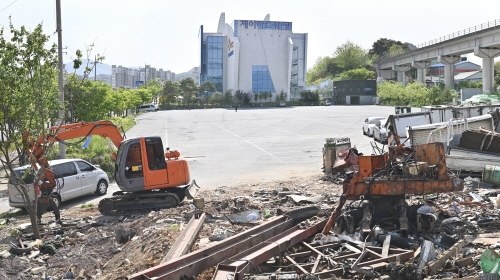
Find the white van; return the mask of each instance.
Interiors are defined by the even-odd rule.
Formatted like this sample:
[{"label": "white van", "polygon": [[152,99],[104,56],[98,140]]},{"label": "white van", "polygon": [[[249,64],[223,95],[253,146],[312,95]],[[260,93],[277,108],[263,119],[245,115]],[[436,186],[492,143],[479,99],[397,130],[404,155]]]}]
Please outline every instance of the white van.
[{"label": "white van", "polygon": [[[59,185],[62,189],[54,189],[54,193],[50,196],[58,208],[61,202],[89,194],[93,194],[102,195],[106,194],[109,183],[109,179],[106,173],[101,169],[82,159],[60,159],[58,160],[49,161],[50,166],[54,169],[56,177],[59,181]],[[16,187],[17,181],[13,173],[8,182],[9,204],[12,207],[24,207],[24,196]],[[33,184],[33,176],[24,176],[25,172],[32,167],[28,165],[22,167],[18,167],[14,169],[18,177],[23,179],[24,183],[29,185]],[[33,199],[34,192],[30,192],[30,198]]]},{"label": "white van", "polygon": [[138,112],[154,112],[158,111],[158,107],[156,105],[152,104],[143,104],[138,107]]}]

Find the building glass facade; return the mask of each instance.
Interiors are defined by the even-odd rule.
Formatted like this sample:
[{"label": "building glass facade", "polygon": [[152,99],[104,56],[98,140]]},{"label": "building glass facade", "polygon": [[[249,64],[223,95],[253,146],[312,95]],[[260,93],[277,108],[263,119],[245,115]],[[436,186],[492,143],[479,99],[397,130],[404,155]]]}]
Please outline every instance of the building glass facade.
[{"label": "building glass facade", "polygon": [[[204,32],[203,25],[200,26],[200,58],[201,72],[200,83],[211,81],[221,93],[240,91],[248,95],[254,93],[269,92],[274,100],[282,91],[287,94],[286,101],[290,100],[291,91],[300,92],[305,86],[305,80],[307,60],[307,51],[308,33],[292,33],[292,22],[278,21],[270,21],[270,15],[266,15],[263,20],[243,20],[235,19],[230,24],[226,22],[225,13],[221,13],[217,27],[216,32]],[[251,98],[250,102],[259,102]]]},{"label": "building glass facade", "polygon": [[215,86],[217,92],[223,92],[223,36],[207,36],[205,41],[202,45],[202,67],[200,75],[201,77],[200,82],[201,84],[207,81],[211,81]]},{"label": "building glass facade", "polygon": [[274,93],[275,91],[272,79],[268,69],[268,65],[253,65],[252,68],[252,92],[255,93],[267,92]]}]

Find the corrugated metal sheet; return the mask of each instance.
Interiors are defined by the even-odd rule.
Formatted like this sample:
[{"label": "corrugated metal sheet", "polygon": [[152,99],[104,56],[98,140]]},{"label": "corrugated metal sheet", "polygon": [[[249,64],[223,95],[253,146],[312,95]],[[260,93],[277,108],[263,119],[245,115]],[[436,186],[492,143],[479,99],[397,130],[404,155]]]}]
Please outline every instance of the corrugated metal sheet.
[{"label": "corrugated metal sheet", "polygon": [[[447,142],[448,130],[449,128],[451,135],[459,133],[462,133],[465,128],[464,121],[463,119],[459,119],[452,121],[450,128],[449,126],[450,122],[444,122],[427,125],[414,126],[408,129],[408,134],[411,140],[413,145],[420,144],[426,144],[428,140],[430,133],[434,131],[434,134],[431,141],[434,142]],[[491,115],[483,115],[467,119],[467,129],[472,130],[477,130],[481,127],[492,130],[493,128],[492,118]],[[441,130],[435,131],[437,128],[442,128]]]},{"label": "corrugated metal sheet", "polygon": [[459,143],[459,147],[468,149],[472,149],[485,151],[495,153],[500,153],[500,136],[495,135],[488,133],[476,130],[468,130],[463,133]]}]

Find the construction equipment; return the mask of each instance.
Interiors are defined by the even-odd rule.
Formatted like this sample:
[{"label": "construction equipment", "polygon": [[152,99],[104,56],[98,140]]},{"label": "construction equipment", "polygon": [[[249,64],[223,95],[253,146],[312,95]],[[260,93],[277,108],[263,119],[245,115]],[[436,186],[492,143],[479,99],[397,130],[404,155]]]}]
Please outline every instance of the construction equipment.
[{"label": "construction equipment", "polygon": [[40,188],[42,197],[49,197],[57,183],[56,177],[50,167],[47,160],[43,155],[43,146],[51,142],[64,142],[65,140],[98,135],[104,138],[109,138],[118,151],[112,153],[115,163],[115,179],[121,191],[113,193],[113,197],[102,199],[99,204],[98,209],[104,215],[122,215],[142,213],[160,209],[176,207],[185,197],[192,198],[197,192],[199,188],[194,180],[190,179],[189,165],[185,159],[180,159],[180,153],[176,150],[163,149],[161,138],[157,136],[139,137],[125,139],[125,135],[120,133],[120,128],[109,121],[98,121],[96,122],[81,122],[51,127],[49,133],[36,139],[30,138],[29,132],[24,134],[23,139],[27,153],[30,157],[30,161],[35,170],[43,166],[44,174]]},{"label": "construction equipment", "polygon": [[[389,222],[398,226],[403,236],[407,235],[408,225],[406,195],[421,195],[459,191],[463,190],[463,184],[462,180],[453,175],[447,173],[444,147],[442,142],[419,145],[410,148],[399,142],[399,136],[393,135],[393,145],[389,147],[389,152],[381,155],[358,156],[359,171],[348,173],[343,185],[343,193],[322,233],[327,235],[334,225],[339,229],[343,229],[352,232],[359,224],[364,235],[369,235],[374,226],[380,223]],[[355,212],[344,213],[343,208],[347,200],[363,200],[367,202]],[[338,219],[342,215],[342,219]]]}]

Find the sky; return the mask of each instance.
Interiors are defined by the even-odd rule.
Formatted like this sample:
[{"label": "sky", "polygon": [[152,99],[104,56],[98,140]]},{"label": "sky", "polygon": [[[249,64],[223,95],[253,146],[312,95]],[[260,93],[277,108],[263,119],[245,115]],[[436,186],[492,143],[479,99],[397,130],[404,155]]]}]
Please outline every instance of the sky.
[{"label": "sky", "polygon": [[[368,50],[377,39],[387,38],[417,45],[471,27],[496,20],[500,24],[499,4],[490,0],[463,1],[459,0],[420,0],[416,1],[394,0],[290,0],[286,1],[270,0],[235,1],[217,0],[84,0],[61,0],[62,28],[62,38],[65,49],[64,63],[74,60],[76,50],[85,50],[89,45],[94,44],[91,58],[96,54],[105,55],[105,64],[132,67],[148,65],[177,73],[185,72],[199,65],[199,29],[202,24],[205,32],[216,32],[220,14],[225,11],[226,22],[230,24],[234,20],[262,20],[269,13],[271,21],[284,21],[293,22],[293,33],[308,33],[308,69],[312,67],[319,57],[332,56],[338,46],[350,41]],[[42,22],[45,34],[51,34],[52,41],[57,43],[56,22],[56,0],[0,0],[0,27],[9,28],[9,15],[16,29],[23,25],[31,30]],[[481,60],[470,53],[467,60],[481,65]],[[3,36],[10,38],[8,30]]]}]

